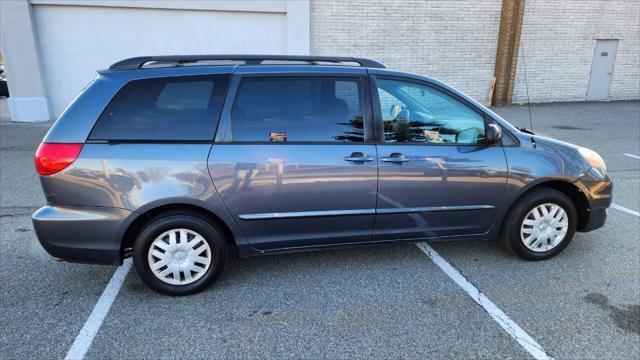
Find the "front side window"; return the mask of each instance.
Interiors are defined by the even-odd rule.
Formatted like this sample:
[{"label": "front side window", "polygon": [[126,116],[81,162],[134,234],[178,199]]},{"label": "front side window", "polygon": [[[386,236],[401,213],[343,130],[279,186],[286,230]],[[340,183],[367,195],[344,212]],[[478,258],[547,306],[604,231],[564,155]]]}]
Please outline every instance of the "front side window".
[{"label": "front side window", "polygon": [[276,142],[308,141],[315,142],[364,142],[362,91],[358,78],[320,76],[318,77],[252,77],[243,79],[240,83],[231,113],[231,134],[226,140],[237,142],[245,141]]},{"label": "front side window", "polygon": [[148,79],[131,81],[123,87],[108,105],[98,120],[89,138],[93,140],[161,140],[165,141],[178,140],[201,140],[209,141],[213,139],[213,134],[224,99],[228,76],[224,75],[176,77]]},{"label": "front side window", "polygon": [[464,104],[444,93],[433,88],[414,83],[393,80],[377,79],[381,112],[384,126],[385,142],[412,142],[436,144],[485,144],[485,130],[483,117]]}]

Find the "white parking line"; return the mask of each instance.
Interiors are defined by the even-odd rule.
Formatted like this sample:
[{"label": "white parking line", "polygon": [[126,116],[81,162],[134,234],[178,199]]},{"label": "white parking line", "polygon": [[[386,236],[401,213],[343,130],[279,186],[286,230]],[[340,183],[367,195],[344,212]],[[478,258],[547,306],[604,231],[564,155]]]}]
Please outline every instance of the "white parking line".
[{"label": "white parking line", "polygon": [[628,213],[637,217],[640,217],[640,212],[635,211],[618,205],[616,204],[611,204],[611,208]]},{"label": "white parking line", "polygon": [[126,259],[123,263],[114,273],[84,325],[67,354],[65,360],[78,360],[83,359],[90,347],[107,314],[121,287],[124,281],[126,276],[132,265],[131,259]]},{"label": "white parking line", "polygon": [[637,159],[640,159],[640,156],[632,154],[626,153],[623,155]]},{"label": "white parking line", "polygon": [[456,269],[443,258],[425,242],[421,242],[416,244],[429,258],[457,284],[479,305],[514,339],[528,352],[536,359],[553,359],[553,357],[549,354],[532,338],[479,290],[472,284]]},{"label": "white parking line", "polygon": [[[479,305],[513,338],[528,352],[536,359],[553,359],[553,357],[549,354],[532,338],[478,289],[471,283],[456,269],[443,258],[425,242],[416,244],[426,255]],[[132,265],[131,259],[126,259],[121,266],[114,273],[73,344],[66,356],[65,360],[76,360],[83,359],[90,347],[121,287]],[[640,213],[612,203],[611,208],[639,217]]]}]

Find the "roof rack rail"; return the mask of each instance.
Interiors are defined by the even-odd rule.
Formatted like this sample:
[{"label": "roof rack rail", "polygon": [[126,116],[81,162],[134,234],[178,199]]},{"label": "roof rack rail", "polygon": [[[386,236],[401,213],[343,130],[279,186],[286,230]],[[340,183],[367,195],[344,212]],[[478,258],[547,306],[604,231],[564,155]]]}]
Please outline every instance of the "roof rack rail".
[{"label": "roof rack rail", "polygon": [[172,66],[182,66],[186,64],[190,64],[197,65],[198,62],[215,61],[242,61],[246,65],[259,65],[269,61],[276,62],[305,62],[311,65],[316,65],[320,63],[327,63],[340,65],[357,64],[357,66],[376,68],[387,68],[382,62],[366,58],[350,57],[314,56],[280,55],[173,55],[169,56],[149,56],[135,57],[122,60],[111,65],[109,71],[142,69],[148,63],[156,63],[172,64]]}]

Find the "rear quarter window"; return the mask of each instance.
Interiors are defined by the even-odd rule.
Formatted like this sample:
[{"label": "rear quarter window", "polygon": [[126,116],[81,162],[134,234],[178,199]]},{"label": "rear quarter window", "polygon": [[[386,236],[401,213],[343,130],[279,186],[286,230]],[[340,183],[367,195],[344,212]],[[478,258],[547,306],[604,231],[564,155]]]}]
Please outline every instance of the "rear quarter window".
[{"label": "rear quarter window", "polygon": [[207,75],[203,76],[175,77],[135,80],[128,83],[118,92],[102,113],[89,137],[90,140],[118,140],[205,141],[212,140],[226,92],[228,75]]}]

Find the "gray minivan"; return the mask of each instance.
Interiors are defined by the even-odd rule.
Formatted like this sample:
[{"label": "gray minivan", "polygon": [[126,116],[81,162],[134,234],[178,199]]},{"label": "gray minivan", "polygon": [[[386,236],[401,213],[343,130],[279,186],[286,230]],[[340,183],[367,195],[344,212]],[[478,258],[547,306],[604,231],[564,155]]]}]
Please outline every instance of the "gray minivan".
[{"label": "gray minivan", "polygon": [[209,286],[221,273],[228,253],[246,256],[284,251],[400,241],[477,238],[498,240],[506,249],[527,260],[547,259],[563,251],[577,231],[588,232],[604,225],[613,187],[602,158],[592,150],[543,137],[513,126],[476,101],[449,86],[431,78],[387,69],[381,62],[365,58],[299,56],[146,56],[123,60],[102,71],[59,117],[38,148],[34,161],[48,204],[33,214],[34,229],[43,247],[54,257],[73,262],[116,264],[131,256],[142,280],[158,292],[177,295],[191,294]]}]

